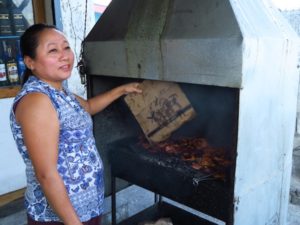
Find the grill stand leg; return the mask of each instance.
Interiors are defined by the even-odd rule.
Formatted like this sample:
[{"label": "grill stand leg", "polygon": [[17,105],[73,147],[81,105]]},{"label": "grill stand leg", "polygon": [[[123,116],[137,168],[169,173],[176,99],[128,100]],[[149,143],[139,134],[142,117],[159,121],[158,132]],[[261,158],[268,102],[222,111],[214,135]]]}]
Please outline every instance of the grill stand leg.
[{"label": "grill stand leg", "polygon": [[111,215],[112,225],[116,225],[116,179],[113,175],[111,178],[111,187],[112,191],[111,198]]},{"label": "grill stand leg", "polygon": [[162,196],[156,193],[154,193],[154,203],[159,203],[157,202],[161,203],[162,201]]}]

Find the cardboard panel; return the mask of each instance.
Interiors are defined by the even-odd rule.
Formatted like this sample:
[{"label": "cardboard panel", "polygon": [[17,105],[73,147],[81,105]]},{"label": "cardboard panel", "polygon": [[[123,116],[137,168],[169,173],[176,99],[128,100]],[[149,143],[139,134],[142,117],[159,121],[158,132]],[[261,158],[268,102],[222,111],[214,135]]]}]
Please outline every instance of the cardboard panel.
[{"label": "cardboard panel", "polygon": [[147,138],[151,142],[160,142],[166,140],[171,134],[174,131],[186,122],[192,119],[196,115],[195,110],[178,84],[170,82],[146,80],[141,83],[140,86],[144,93],[140,94],[130,94],[125,97],[125,101],[138,122]]}]

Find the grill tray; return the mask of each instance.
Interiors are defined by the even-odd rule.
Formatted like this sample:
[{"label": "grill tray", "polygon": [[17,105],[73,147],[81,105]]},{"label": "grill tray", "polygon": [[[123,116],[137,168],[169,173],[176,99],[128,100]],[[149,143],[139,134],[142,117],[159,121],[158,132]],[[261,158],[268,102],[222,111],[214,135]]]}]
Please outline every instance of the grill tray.
[{"label": "grill tray", "polygon": [[159,202],[161,203],[157,203],[150,207],[131,217],[117,224],[120,225],[137,225],[142,222],[149,221],[155,221],[161,218],[170,218],[172,221],[173,225],[212,225],[215,223],[212,223],[188,212],[165,202]]},{"label": "grill tray", "polygon": [[180,203],[224,221],[229,221],[228,215],[231,215],[233,199],[229,183],[223,182],[218,180],[202,179],[208,175],[197,171],[186,165],[180,160],[160,154],[154,154],[140,147],[136,144],[139,140],[130,138],[125,140],[115,142],[110,145],[109,158],[111,165],[112,176],[117,177],[142,187]]}]

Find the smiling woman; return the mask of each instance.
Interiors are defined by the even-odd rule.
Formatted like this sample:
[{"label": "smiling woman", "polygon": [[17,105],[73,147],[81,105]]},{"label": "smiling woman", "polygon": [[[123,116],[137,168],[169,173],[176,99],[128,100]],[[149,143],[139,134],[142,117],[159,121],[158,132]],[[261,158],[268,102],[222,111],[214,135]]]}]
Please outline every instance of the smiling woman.
[{"label": "smiling woman", "polygon": [[22,88],[14,100],[10,116],[12,133],[20,153],[26,166],[27,186],[25,197],[28,217],[28,225],[34,225],[43,224],[50,221],[60,225],[93,225],[95,220],[99,223],[103,209],[104,192],[103,167],[93,136],[91,115],[95,114],[123,95],[132,92],[141,92],[136,82],[122,85],[88,100],[83,99],[70,92],[64,81],[70,77],[74,61],[74,55],[64,34],[54,26],[43,24],[34,24],[25,31],[20,40],[20,44],[26,67]]}]

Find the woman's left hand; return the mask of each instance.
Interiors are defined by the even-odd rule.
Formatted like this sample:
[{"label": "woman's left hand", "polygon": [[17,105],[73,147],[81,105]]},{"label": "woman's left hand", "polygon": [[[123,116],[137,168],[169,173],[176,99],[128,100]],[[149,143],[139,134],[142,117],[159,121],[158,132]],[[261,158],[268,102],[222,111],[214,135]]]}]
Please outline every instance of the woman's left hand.
[{"label": "woman's left hand", "polygon": [[142,90],[139,85],[141,85],[137,82],[132,82],[134,83],[130,83],[122,85],[124,93],[124,94],[135,93],[142,93]]},{"label": "woman's left hand", "polygon": [[142,89],[140,87],[140,83],[136,82],[131,82],[133,83],[129,83],[121,85],[106,92],[98,95],[94,97],[87,100],[85,100],[77,95],[76,97],[85,110],[92,115],[93,115],[101,111],[114,101],[123,95],[133,93],[138,93],[136,94],[142,93]]}]

